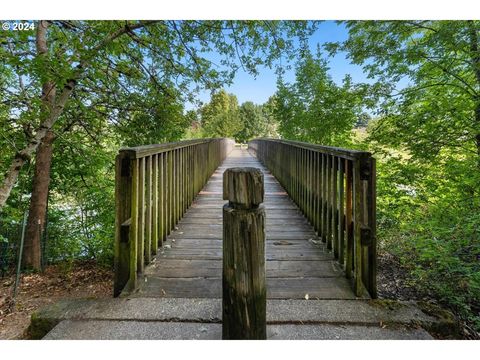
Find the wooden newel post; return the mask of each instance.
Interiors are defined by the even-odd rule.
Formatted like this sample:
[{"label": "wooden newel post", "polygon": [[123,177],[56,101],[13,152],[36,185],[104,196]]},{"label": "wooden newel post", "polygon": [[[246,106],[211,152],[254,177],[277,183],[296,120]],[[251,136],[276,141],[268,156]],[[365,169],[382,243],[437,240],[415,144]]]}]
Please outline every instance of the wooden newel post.
[{"label": "wooden newel post", "polygon": [[223,339],[266,339],[266,286],[265,263],[265,212],[263,204],[264,192],[264,183],[262,171],[256,168],[230,168],[225,171],[223,179],[223,198],[230,201],[223,208],[223,331]]}]

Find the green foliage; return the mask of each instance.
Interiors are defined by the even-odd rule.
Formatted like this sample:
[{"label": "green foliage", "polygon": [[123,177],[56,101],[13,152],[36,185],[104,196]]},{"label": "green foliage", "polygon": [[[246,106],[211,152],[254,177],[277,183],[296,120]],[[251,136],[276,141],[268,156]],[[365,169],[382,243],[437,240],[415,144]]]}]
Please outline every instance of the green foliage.
[{"label": "green foliage", "polygon": [[469,184],[480,184],[480,176],[476,173],[469,173],[468,168],[473,165],[459,160],[458,154],[453,155],[442,153],[437,161],[445,162],[444,166],[433,165],[429,167],[401,157],[392,157],[378,162],[378,204],[379,237],[383,249],[397,255],[408,272],[411,284],[421,290],[453,308],[460,315],[480,327],[478,313],[480,309],[480,260],[480,201]]},{"label": "green foliage", "polygon": [[252,102],[245,102],[240,107],[239,112],[240,120],[243,125],[243,129],[236,134],[235,138],[238,142],[245,143],[254,138],[263,137],[278,137],[276,130],[277,124],[269,110],[268,103],[263,105],[257,105]]},{"label": "green foliage", "polygon": [[328,70],[327,63],[318,56],[314,57],[306,51],[296,65],[296,75],[294,84],[286,84],[280,79],[275,97],[275,106],[273,112],[279,123],[278,130],[282,137],[314,143],[339,146],[351,143],[351,131],[362,109],[361,95],[362,91],[353,86],[348,75],[344,80],[342,86],[336,85],[327,72]]},{"label": "green foliage", "polygon": [[445,148],[463,148],[466,153],[472,150],[471,146],[480,132],[480,103],[478,99],[480,88],[480,59],[478,33],[480,29],[480,21],[370,21],[364,22],[352,21],[347,23],[350,36],[346,42],[329,44],[328,48],[333,55],[338,51],[347,51],[352,61],[363,66],[364,70],[375,82],[369,89],[370,98],[380,101],[380,113],[383,125],[378,127],[372,135],[390,147],[403,146],[414,158],[430,161]]},{"label": "green foliage", "polygon": [[211,96],[211,101],[200,109],[202,128],[206,137],[228,137],[233,138],[243,127],[240,117],[237,98],[233,94],[229,94],[223,89]]}]

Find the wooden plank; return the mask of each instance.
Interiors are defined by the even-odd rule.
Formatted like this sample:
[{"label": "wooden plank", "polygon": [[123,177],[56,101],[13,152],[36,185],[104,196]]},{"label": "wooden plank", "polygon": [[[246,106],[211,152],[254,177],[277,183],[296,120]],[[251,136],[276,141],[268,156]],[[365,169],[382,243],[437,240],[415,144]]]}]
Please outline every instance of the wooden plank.
[{"label": "wooden plank", "polygon": [[[165,259],[161,262],[154,264],[145,271],[145,275],[149,277],[159,275],[164,278],[178,278],[201,277],[221,277],[222,273],[222,260],[203,260],[195,259],[191,260]],[[282,277],[280,278],[293,277],[344,277],[343,271],[335,266],[333,262],[328,260],[322,261],[293,261],[286,260],[282,261],[266,261],[266,274],[267,278]]]}]

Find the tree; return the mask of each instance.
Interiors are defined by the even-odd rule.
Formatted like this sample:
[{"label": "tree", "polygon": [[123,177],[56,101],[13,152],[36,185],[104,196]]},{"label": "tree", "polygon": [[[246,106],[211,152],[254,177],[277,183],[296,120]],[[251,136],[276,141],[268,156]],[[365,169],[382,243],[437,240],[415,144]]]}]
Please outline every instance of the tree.
[{"label": "tree", "polygon": [[262,106],[254,104],[255,103],[249,101],[244,103],[240,105],[239,114],[240,120],[243,125],[243,129],[238,132],[235,136],[236,140],[242,143],[245,143],[252,139],[256,137],[261,137],[266,136],[267,130],[267,119],[263,111]]},{"label": "tree", "polygon": [[279,123],[278,130],[282,137],[289,139],[294,139],[314,143],[339,146],[349,142],[351,135],[351,131],[362,109],[362,88],[357,88],[353,85],[349,76],[345,77],[342,86],[337,86],[327,73],[328,69],[327,64],[320,56],[314,57],[309,51],[305,51],[296,65],[295,82],[291,84],[285,84],[280,77],[275,98],[274,113]]},{"label": "tree", "polygon": [[[313,29],[313,24],[280,22],[192,21],[40,21],[35,24],[36,31],[0,32],[0,39],[3,76],[1,92],[3,104],[15,131],[14,137],[20,138],[11,149],[14,155],[5,157],[10,163],[0,186],[0,211],[4,207],[24,165],[35,155],[38,149],[30,215],[29,219],[28,242],[38,243],[38,238],[43,228],[46,199],[48,192],[53,143],[57,132],[62,133],[72,128],[76,121],[68,122],[68,113],[79,107],[84,111],[107,117],[113,123],[123,116],[129,120],[142,115],[124,115],[132,109],[144,109],[147,86],[168,99],[173,83],[185,97],[192,96],[192,84],[212,90],[231,80],[239,65],[254,74],[259,65],[271,66],[283,53],[288,57],[293,55],[293,37],[298,36],[303,42]],[[203,55],[215,49],[223,58],[224,68],[219,68]],[[28,254],[29,249],[40,248],[29,243],[26,254],[27,263],[36,269],[38,263],[38,253]],[[88,132],[89,122],[79,124]],[[241,65],[233,61],[238,55]],[[226,43],[226,38],[233,40]]]},{"label": "tree", "polygon": [[379,102],[379,114],[382,118],[374,132],[375,138],[392,146],[402,146],[408,149],[412,156],[430,160],[443,149],[463,149],[467,152],[476,152],[480,166],[480,46],[479,39],[480,21],[370,21],[364,22],[350,21],[346,23],[349,33],[349,39],[342,43],[332,43],[327,46],[332,55],[339,51],[346,51],[353,63],[362,65],[370,78],[375,79],[375,83],[370,87],[370,92]]},{"label": "tree", "polygon": [[229,94],[223,89],[218,92],[213,94],[209,103],[203,106],[200,110],[202,126],[205,136],[210,137],[229,137],[233,138],[243,127],[240,117],[237,98],[233,94]]}]

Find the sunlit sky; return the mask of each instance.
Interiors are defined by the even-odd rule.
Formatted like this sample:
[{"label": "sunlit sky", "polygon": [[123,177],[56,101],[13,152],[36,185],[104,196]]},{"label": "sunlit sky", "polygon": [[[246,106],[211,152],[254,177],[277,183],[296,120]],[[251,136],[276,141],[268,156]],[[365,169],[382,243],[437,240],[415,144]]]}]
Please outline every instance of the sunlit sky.
[{"label": "sunlit sky", "polygon": [[[246,101],[251,101],[258,104],[266,102],[269,97],[275,93],[277,77],[273,69],[262,67],[259,72],[259,74],[256,78],[240,69],[237,73],[232,85],[225,88],[227,91],[236,95],[240,104]],[[368,81],[360,66],[351,64],[345,53],[340,53],[333,57],[328,58],[330,68],[329,73],[334,81],[340,85],[346,74],[350,74],[354,82],[361,82]],[[326,42],[347,40],[348,32],[343,24],[339,24],[334,21],[327,21],[320,23],[316,31],[311,37],[309,41],[310,47],[314,54],[318,44],[322,45]],[[202,102],[208,102],[210,98],[210,92],[201,92],[198,97]],[[285,81],[291,81],[294,79],[294,69],[289,69],[285,75]],[[186,108],[190,109],[194,106],[187,103]]]}]

